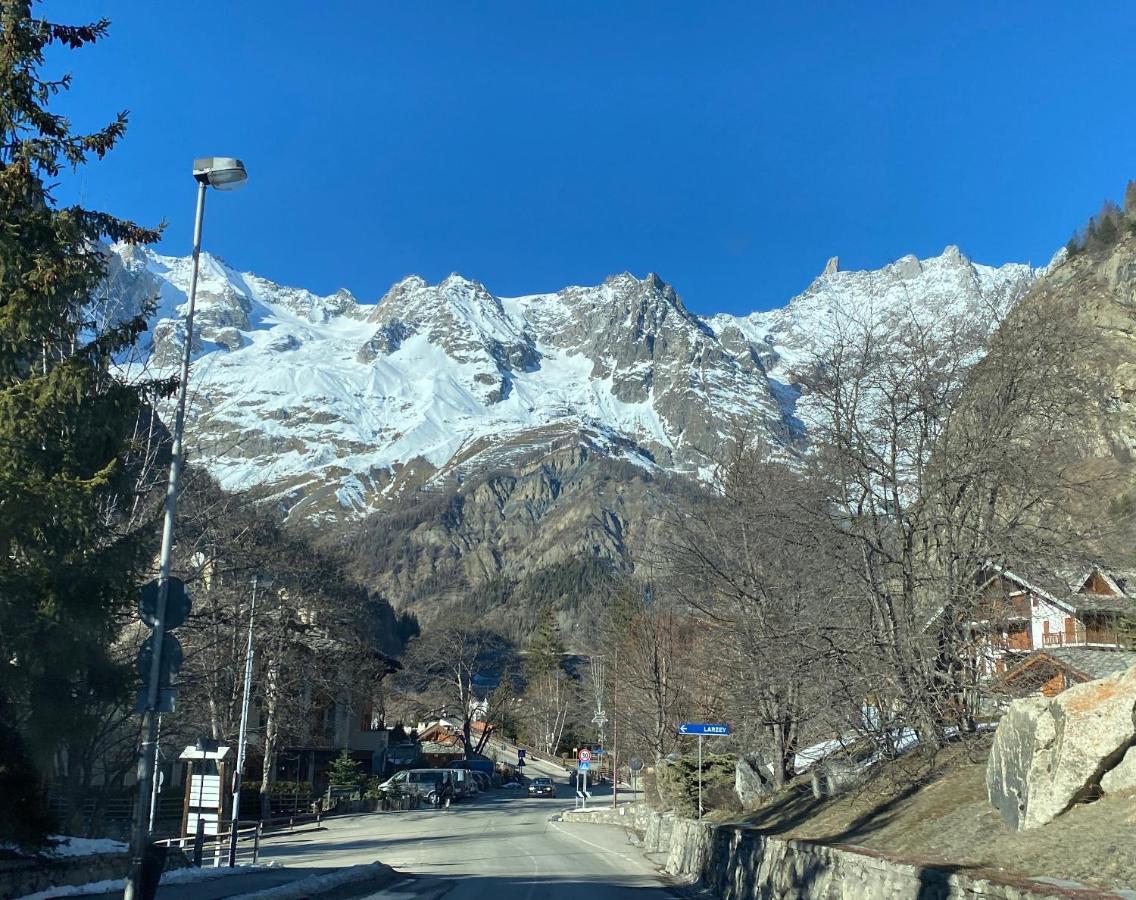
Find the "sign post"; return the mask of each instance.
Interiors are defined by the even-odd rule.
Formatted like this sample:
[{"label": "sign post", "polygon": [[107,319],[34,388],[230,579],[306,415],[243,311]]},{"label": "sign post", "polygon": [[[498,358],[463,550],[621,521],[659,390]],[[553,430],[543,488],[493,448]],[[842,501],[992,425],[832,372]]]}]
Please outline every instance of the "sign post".
[{"label": "sign post", "polygon": [[627,762],[631,777],[631,788],[633,792],[637,790],[637,781],[638,773],[643,767],[642,761],[637,757],[633,757]]},{"label": "sign post", "polygon": [[592,758],[592,752],[585,748],[578,751],[578,771],[582,785],[578,791],[578,794],[581,800],[581,808],[586,810],[586,802],[588,794],[587,789],[587,780]]},{"label": "sign post", "polygon": [[702,818],[703,809],[702,796],[703,792],[702,785],[703,740],[705,736],[727,736],[732,732],[729,725],[725,723],[683,723],[678,726],[678,733],[682,736],[698,736],[698,820]]}]

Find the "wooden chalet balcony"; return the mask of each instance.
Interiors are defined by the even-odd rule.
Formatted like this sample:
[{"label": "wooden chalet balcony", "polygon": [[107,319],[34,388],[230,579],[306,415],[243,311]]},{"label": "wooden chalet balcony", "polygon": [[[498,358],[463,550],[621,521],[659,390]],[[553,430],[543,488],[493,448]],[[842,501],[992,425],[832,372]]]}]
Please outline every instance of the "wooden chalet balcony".
[{"label": "wooden chalet balcony", "polygon": [[1043,634],[1042,647],[1115,646],[1121,646],[1120,634],[1115,631],[1106,631],[1091,630],[1074,634],[1058,632]]}]

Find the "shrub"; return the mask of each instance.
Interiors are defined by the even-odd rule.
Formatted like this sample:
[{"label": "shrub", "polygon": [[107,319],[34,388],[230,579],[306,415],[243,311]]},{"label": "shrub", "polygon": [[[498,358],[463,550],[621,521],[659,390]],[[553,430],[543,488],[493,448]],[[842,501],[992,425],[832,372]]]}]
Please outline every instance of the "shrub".
[{"label": "shrub", "polygon": [[[363,783],[363,798],[369,800],[381,799],[385,793],[379,789],[385,780],[380,776],[368,776]],[[386,792],[388,796],[393,796],[402,792],[396,786],[391,786],[395,789]]]},{"label": "shrub", "polygon": [[[665,805],[674,808],[677,814],[688,816],[697,816],[698,786],[698,761],[696,756],[685,756],[674,762],[664,762],[658,766],[655,777],[659,794]],[[736,809],[738,805],[733,790],[735,757],[728,754],[704,754],[702,762],[703,811],[714,809]]]},{"label": "shrub", "polygon": [[[304,799],[313,796],[313,787],[311,783],[306,781],[277,781],[269,786],[269,795],[273,797],[292,797],[297,795]],[[242,780],[242,790],[251,793],[259,793],[261,789],[261,782],[257,780]]]}]

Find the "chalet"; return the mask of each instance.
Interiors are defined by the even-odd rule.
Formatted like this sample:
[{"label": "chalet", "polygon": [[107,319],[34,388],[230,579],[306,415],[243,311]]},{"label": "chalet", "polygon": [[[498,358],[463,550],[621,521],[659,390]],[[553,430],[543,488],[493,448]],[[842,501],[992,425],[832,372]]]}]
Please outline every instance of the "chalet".
[{"label": "chalet", "polygon": [[1116,650],[1128,645],[1131,632],[1130,623],[1136,620],[1136,579],[1128,573],[1111,572],[1094,565],[1070,577],[1025,575],[1002,566],[990,565],[980,574],[981,610],[970,624],[976,634],[984,635],[990,674],[1004,673],[1032,651],[1074,648]]},{"label": "chalet", "polygon": [[1074,685],[1122,672],[1136,664],[1136,652],[1121,649],[1076,646],[1041,649],[1028,654],[1010,668],[999,680],[1001,686],[1010,697],[1020,697],[1038,693],[1051,697]]},{"label": "chalet", "polygon": [[418,750],[422,765],[432,768],[444,768],[459,759],[465,759],[465,745],[460,734],[443,722],[436,722],[432,725],[428,725],[418,733]]}]

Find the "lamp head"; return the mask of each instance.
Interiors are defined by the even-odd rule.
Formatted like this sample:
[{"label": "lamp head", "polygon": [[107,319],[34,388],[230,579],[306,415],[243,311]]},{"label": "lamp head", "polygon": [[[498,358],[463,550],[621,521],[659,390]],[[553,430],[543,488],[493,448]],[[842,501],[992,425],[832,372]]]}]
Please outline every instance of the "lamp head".
[{"label": "lamp head", "polygon": [[236,158],[220,157],[195,158],[193,165],[193,175],[198,182],[210,185],[216,189],[225,191],[237,189],[247,181],[247,172],[242,161]]}]

